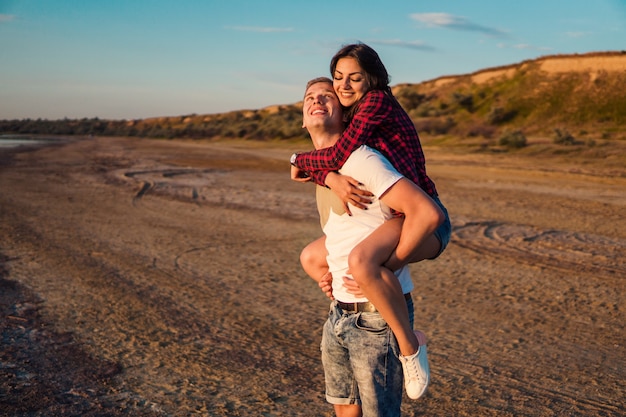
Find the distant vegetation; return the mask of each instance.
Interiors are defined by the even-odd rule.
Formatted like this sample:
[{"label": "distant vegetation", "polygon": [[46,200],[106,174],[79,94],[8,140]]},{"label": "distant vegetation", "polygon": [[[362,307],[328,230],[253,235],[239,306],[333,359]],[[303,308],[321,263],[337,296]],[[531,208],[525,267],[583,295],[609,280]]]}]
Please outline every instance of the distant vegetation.
[{"label": "distant vegetation", "polygon": [[[529,136],[560,145],[595,145],[599,141],[626,140],[626,52],[607,52],[579,55],[545,57],[509,66],[483,70],[473,74],[445,77],[418,84],[404,84],[393,87],[395,96],[411,117],[424,142],[441,145],[459,146],[498,147],[508,151],[529,146]],[[0,133],[54,135],[86,135],[143,137],[173,139],[178,138],[201,139],[242,139],[262,141],[304,139],[309,137],[301,127],[301,103],[280,105],[258,110],[246,110],[210,115],[189,115],[133,120],[103,120],[98,118],[74,120],[0,120]]]},{"label": "distant vegetation", "polygon": [[226,139],[275,140],[302,138],[308,138],[305,130],[301,128],[302,122],[301,106],[287,105],[268,109],[245,111],[235,111],[227,113],[211,115],[190,115],[134,120],[105,120],[97,118],[75,120],[65,119],[52,121],[39,119],[35,120],[8,120],[0,121],[0,133],[52,135],[85,135],[141,137],[171,139],[179,138],[200,139],[220,138]]}]

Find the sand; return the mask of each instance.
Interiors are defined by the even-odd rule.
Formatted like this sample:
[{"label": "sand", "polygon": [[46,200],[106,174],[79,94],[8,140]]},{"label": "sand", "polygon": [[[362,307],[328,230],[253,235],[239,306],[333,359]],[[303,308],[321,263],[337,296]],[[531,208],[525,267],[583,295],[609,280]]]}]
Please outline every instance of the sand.
[{"label": "sand", "polygon": [[[287,157],[302,146],[249,143],[163,141],[121,138],[93,138],[22,152],[1,151],[0,160],[0,297],[2,340],[0,363],[0,416],[82,415],[93,416],[332,416],[332,408],[325,401],[319,342],[329,302],[297,263],[301,248],[321,234],[313,201],[313,186],[289,181]],[[626,406],[626,264],[626,176],[602,175],[602,161],[584,171],[570,164],[486,154],[459,155],[426,146],[427,166],[453,219],[453,236],[449,247],[440,259],[413,265],[416,326],[428,334],[432,382],[426,397],[415,402],[405,397],[403,413],[408,416],[622,416]]]}]

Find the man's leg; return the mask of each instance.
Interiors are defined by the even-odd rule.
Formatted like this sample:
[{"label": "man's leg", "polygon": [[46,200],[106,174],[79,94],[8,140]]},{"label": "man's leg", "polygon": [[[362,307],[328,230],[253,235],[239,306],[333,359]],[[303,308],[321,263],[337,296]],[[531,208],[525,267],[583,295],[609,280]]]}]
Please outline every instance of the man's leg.
[{"label": "man's leg", "polygon": [[363,417],[361,406],[359,405],[334,405],[334,409],[335,411],[336,417]]},{"label": "man's leg", "polygon": [[363,417],[399,417],[403,391],[403,375],[402,366],[398,358],[399,352],[396,340],[386,322],[379,313],[355,313],[347,316],[343,330],[343,342],[349,351],[350,361],[357,384],[362,409]]},{"label": "man's leg", "polygon": [[342,310],[332,303],[328,318],[324,325],[323,329],[321,345],[322,361],[324,372],[326,390],[326,400],[333,405],[338,417],[361,417],[361,410],[358,385],[355,380],[349,352],[345,345],[344,335],[346,326],[351,327],[350,321],[344,316]]}]

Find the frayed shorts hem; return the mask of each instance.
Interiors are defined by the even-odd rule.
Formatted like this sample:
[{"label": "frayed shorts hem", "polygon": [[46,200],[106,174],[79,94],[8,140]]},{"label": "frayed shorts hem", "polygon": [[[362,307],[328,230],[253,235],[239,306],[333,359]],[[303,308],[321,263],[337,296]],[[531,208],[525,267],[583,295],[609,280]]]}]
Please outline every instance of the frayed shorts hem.
[{"label": "frayed shorts hem", "polygon": [[432,197],[435,202],[442,210],[444,212],[445,218],[444,222],[437,228],[434,234],[441,244],[439,252],[433,257],[428,259],[433,260],[440,256],[443,251],[445,250],[449,243],[451,236],[451,223],[450,218],[448,212],[446,208],[441,202],[438,197]]},{"label": "frayed shorts hem", "polygon": [[334,405],[361,405],[361,403],[360,399],[356,398],[343,398],[333,397],[326,395],[326,401],[331,404]]}]

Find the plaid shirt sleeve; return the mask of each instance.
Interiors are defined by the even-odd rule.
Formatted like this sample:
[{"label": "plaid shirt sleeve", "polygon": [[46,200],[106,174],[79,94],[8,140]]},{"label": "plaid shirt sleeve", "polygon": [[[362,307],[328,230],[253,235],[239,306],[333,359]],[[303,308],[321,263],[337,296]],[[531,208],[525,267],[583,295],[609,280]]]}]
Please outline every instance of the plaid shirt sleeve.
[{"label": "plaid shirt sleeve", "polygon": [[329,171],[334,171],[340,169],[353,151],[362,145],[372,143],[374,130],[386,119],[393,110],[390,100],[386,100],[383,91],[374,90],[367,93],[362,99],[351,122],[335,145],[328,148],[298,154],[295,163],[297,167],[312,174],[312,178],[317,184],[325,185],[325,179]]}]

